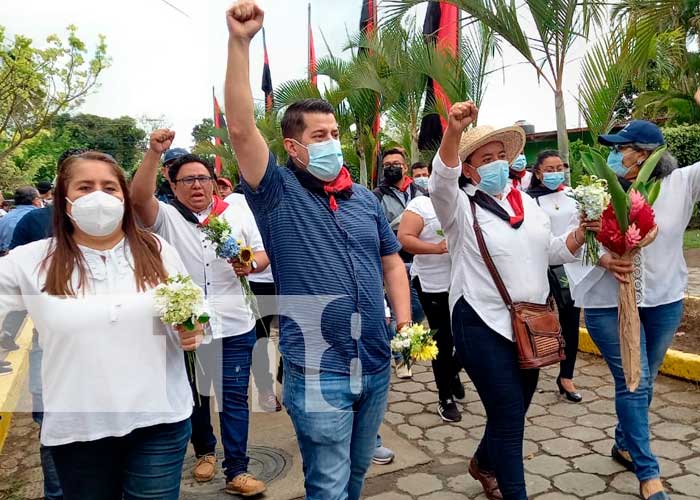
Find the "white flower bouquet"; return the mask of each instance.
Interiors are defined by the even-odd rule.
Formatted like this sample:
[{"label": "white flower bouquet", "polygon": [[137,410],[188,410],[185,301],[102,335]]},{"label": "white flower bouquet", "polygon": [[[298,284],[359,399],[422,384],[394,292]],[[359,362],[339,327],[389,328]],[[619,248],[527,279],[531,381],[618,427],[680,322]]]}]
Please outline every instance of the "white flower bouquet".
[{"label": "white flower bouquet", "polygon": [[[189,331],[194,331],[197,324],[205,324],[209,322],[211,316],[206,303],[204,290],[192,281],[191,277],[179,275],[169,277],[166,283],[158,285],[155,290],[155,303],[156,313],[163,323],[174,328],[181,327]],[[196,382],[196,368],[197,360],[195,351],[186,351],[188,366],[193,378],[192,383]]]},{"label": "white flower bouquet", "polygon": [[[583,176],[579,184],[570,195],[577,203],[579,210],[587,221],[595,221],[600,220],[603,212],[610,204],[611,198],[608,189],[607,181],[594,175]],[[585,236],[585,240],[586,248],[583,259],[584,264],[597,265],[599,258],[599,245],[596,239],[596,233],[587,229]]]}]

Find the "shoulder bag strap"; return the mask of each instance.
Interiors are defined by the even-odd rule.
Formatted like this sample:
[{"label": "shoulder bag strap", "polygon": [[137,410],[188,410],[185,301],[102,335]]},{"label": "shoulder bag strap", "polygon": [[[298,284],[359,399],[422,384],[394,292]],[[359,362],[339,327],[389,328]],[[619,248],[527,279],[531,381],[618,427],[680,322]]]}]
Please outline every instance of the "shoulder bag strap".
[{"label": "shoulder bag strap", "polygon": [[485,240],[476,216],[476,204],[472,197],[469,197],[473,218],[473,227],[481,255],[505,304],[511,313],[513,315],[513,302],[505,285],[495,265],[486,245]]}]

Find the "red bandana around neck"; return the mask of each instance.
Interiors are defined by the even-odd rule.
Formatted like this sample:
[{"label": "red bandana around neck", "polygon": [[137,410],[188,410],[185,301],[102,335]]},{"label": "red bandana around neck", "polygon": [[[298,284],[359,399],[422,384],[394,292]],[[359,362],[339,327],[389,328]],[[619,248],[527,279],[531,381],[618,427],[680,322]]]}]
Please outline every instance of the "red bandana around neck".
[{"label": "red bandana around neck", "polygon": [[403,180],[402,186],[398,189],[402,192],[406,192],[412,183],[414,182],[412,178],[410,177],[405,176]]},{"label": "red bandana around neck", "polygon": [[506,198],[509,203],[515,214],[514,216],[509,217],[511,226],[518,228],[524,220],[524,211],[521,191],[517,188],[513,187],[508,194]]},{"label": "red bandana around neck", "polygon": [[332,211],[337,211],[338,205],[336,198],[336,194],[352,188],[353,182],[349,171],[346,167],[342,167],[338,177],[333,181],[324,184],[323,188],[329,199],[329,204]]},{"label": "red bandana around neck", "polygon": [[201,222],[201,225],[204,226],[208,225],[211,215],[218,216],[220,215],[228,208],[229,204],[219,197],[214,194],[213,201],[213,206],[209,215],[205,220]]},{"label": "red bandana around neck", "polygon": [[519,172],[511,170],[511,175],[513,187],[518,188],[522,184],[522,180],[525,176],[527,174],[527,170],[523,170]]}]

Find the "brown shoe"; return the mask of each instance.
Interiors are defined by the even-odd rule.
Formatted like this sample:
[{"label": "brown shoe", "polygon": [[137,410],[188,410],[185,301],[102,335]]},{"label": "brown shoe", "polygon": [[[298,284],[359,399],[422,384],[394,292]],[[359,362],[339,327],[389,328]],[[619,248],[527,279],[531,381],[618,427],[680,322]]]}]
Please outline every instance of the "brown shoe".
[{"label": "brown shoe", "polygon": [[214,454],[209,454],[201,457],[196,462],[193,472],[195,480],[199,482],[207,482],[212,480],[216,474],[217,466],[217,460]]},{"label": "brown shoe", "polygon": [[274,392],[270,391],[266,391],[264,392],[260,392],[258,399],[259,404],[261,409],[265,412],[280,412],[282,409],[281,405]]},{"label": "brown shoe", "polygon": [[265,483],[257,479],[252,475],[248,473],[243,473],[235,477],[226,484],[225,492],[229,494],[242,496],[243,497],[250,497],[258,495],[266,491],[266,487]]},{"label": "brown shoe", "polygon": [[495,474],[489,471],[485,471],[480,468],[476,459],[472,458],[469,465],[468,471],[471,476],[480,482],[488,499],[491,500],[503,500],[502,494],[500,491]]}]

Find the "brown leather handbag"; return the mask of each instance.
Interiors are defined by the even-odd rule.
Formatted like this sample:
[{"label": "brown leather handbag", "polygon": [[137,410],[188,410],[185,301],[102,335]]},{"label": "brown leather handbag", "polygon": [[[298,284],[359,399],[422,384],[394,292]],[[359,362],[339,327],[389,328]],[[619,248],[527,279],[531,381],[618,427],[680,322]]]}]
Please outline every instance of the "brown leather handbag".
[{"label": "brown leather handbag", "polygon": [[536,369],[558,363],[565,359],[564,345],[558,313],[553,298],[549,297],[547,304],[537,304],[526,302],[513,302],[487,248],[484,237],[476,217],[476,206],[474,200],[470,198],[473,217],[473,226],[477,241],[482,257],[511,316],[513,332],[518,351],[520,369]]}]

